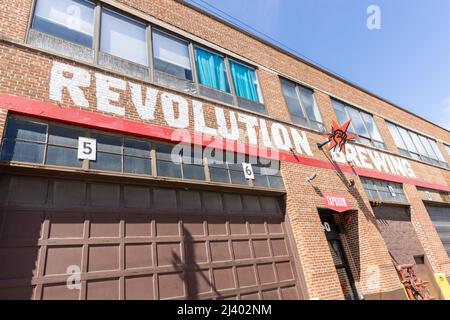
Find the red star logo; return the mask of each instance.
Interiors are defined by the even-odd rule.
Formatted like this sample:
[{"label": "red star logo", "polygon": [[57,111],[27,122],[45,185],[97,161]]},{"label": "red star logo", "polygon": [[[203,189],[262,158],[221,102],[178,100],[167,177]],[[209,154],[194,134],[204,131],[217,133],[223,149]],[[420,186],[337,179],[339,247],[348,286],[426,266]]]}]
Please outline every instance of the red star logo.
[{"label": "red star logo", "polygon": [[351,122],[351,120],[350,120],[343,125],[341,127],[337,121],[333,120],[332,128],[332,132],[326,135],[328,138],[330,144],[329,151],[334,150],[332,149],[336,150],[337,148],[345,154],[346,150],[345,148],[345,144],[350,140],[358,138],[356,137],[358,136],[348,134],[347,131],[349,126]]}]

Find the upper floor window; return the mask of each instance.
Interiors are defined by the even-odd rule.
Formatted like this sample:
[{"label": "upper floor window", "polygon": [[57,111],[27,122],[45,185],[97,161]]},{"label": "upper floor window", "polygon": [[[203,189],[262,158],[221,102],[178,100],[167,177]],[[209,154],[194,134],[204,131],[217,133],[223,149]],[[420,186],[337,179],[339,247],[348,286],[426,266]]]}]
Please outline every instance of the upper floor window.
[{"label": "upper floor window", "polygon": [[255,71],[254,69],[234,61],[230,61],[230,67],[234,85],[235,91],[237,96],[251,101],[258,102],[262,102],[262,97],[260,91],[259,85],[257,80]]},{"label": "upper floor window", "polygon": [[61,0],[57,1],[51,0],[37,0],[32,25],[32,29],[59,38],[69,41],[73,43],[87,47],[92,48],[93,44],[94,22],[94,11],[95,5],[89,1],[79,0]]},{"label": "upper floor window", "polygon": [[444,167],[449,167],[439,149],[438,145],[436,141],[389,122],[386,123],[397,147],[400,153],[405,156],[418,160]]},{"label": "upper floor window", "polygon": [[[33,20],[27,41],[35,47],[58,53],[71,58],[97,64],[112,70],[122,72],[142,80],[153,81],[164,86],[185,92],[197,94],[263,114],[267,114],[255,68],[240,62],[232,61],[226,56],[201,47],[190,40],[181,37],[133,17],[118,12],[106,4],[99,1],[77,0],[37,0]],[[94,35],[94,27],[98,24],[99,30]]]},{"label": "upper floor window", "polygon": [[188,43],[184,41],[156,30],[153,33],[153,43],[154,65],[155,69],[183,79],[192,80],[193,78],[189,52]]},{"label": "upper floor window", "polygon": [[446,150],[449,156],[450,156],[450,146],[449,145],[445,145]]},{"label": "upper floor window", "polygon": [[384,201],[395,202],[406,203],[407,199],[403,189],[403,186],[400,184],[384,181],[365,178],[361,178],[361,181],[364,187],[367,197],[372,201],[386,202]]},{"label": "upper floor window", "polygon": [[196,47],[195,51],[196,55],[196,62],[198,78],[200,84],[214,89],[230,93],[230,88],[229,86],[224,57],[201,48]]},{"label": "upper floor window", "polygon": [[322,132],[325,130],[319,110],[315,102],[313,90],[297,85],[289,81],[282,79],[281,84],[292,122],[299,125],[308,127],[314,130]]},{"label": "upper floor window", "polygon": [[364,144],[373,146],[384,149],[386,148],[380,133],[373,119],[372,115],[336,100],[332,100],[334,110],[336,114],[338,120],[341,125],[345,123],[349,120],[351,121],[348,131],[352,134],[357,135],[358,137],[357,141]]},{"label": "upper floor window", "polygon": [[146,35],[146,25],[130,18],[107,9],[102,9],[101,28],[100,50],[105,53],[142,65],[148,65],[148,55]]}]

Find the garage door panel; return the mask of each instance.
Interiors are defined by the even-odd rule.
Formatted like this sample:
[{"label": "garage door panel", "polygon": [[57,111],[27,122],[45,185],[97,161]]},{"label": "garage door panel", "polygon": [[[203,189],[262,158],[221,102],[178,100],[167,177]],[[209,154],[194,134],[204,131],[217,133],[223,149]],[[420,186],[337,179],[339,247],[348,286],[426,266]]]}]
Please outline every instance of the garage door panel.
[{"label": "garage door panel", "polygon": [[154,300],[154,275],[145,275],[147,276],[127,277],[125,279],[125,299],[130,300]]},{"label": "garage door panel", "polygon": [[53,203],[58,206],[84,206],[86,203],[86,194],[87,184],[84,182],[75,181],[55,180],[53,186]]},{"label": "garage door panel", "polygon": [[151,191],[148,187],[131,186],[124,186],[124,208],[150,208]]},{"label": "garage door panel", "polygon": [[42,286],[42,294],[41,298],[44,300],[76,300],[80,299],[80,290],[74,289],[69,289],[66,283],[61,283],[57,284],[46,284]]},{"label": "garage door panel", "polygon": [[1,233],[1,239],[6,240],[36,240],[41,239],[42,233],[42,227],[45,216],[44,211],[5,211],[3,214],[4,223],[2,232]]},{"label": "garage door panel", "polygon": [[69,273],[68,271],[71,266],[76,266],[81,269],[82,259],[82,246],[48,246],[47,249],[45,260],[46,261],[45,266],[44,275],[65,275]]},{"label": "garage door panel", "polygon": [[125,237],[153,237],[153,230],[152,226],[153,222],[153,219],[151,215],[135,214],[127,214],[125,217]]},{"label": "garage door panel", "polygon": [[155,217],[156,225],[156,236],[159,237],[179,237],[180,235],[179,218],[176,216],[166,216],[160,215]]},{"label": "garage door panel", "polygon": [[118,238],[120,235],[120,225],[121,219],[119,214],[96,213],[90,215],[90,238]]},{"label": "garage door panel", "polygon": [[159,267],[180,265],[184,262],[181,253],[181,245],[178,241],[174,243],[158,243],[156,247],[157,247],[157,263]]},{"label": "garage door panel", "polygon": [[111,271],[119,269],[119,245],[89,245],[88,270],[89,272],[98,271]]},{"label": "garage door panel", "polygon": [[[299,297],[290,248],[279,207],[278,200],[260,196],[157,188],[141,186],[39,178],[35,184],[48,185],[52,194],[30,204],[14,202],[14,208],[3,206],[4,229],[0,231],[0,261],[8,261],[0,264],[0,298],[13,297],[49,299],[234,299],[280,297]],[[70,289],[67,285],[67,280],[74,276],[81,278],[81,288]],[[16,180],[15,185],[34,179],[27,177],[23,180]],[[71,189],[75,191],[74,198],[66,195]],[[114,197],[118,198],[112,201],[106,200]]]},{"label": "garage door panel", "polygon": [[221,268],[215,269],[214,268],[213,273],[215,288],[218,291],[229,289],[234,289],[235,287],[235,282],[232,267],[227,267],[229,268]]},{"label": "garage door panel", "polygon": [[84,233],[85,221],[86,215],[83,213],[71,212],[57,213],[57,212],[49,213],[49,219],[50,223],[49,228],[49,239],[74,238],[84,238]]},{"label": "garage door panel", "polygon": [[119,279],[111,279],[107,280],[93,280],[87,281],[86,288],[86,298],[89,300],[119,300],[120,295],[119,288]]},{"label": "garage door panel", "polygon": [[119,207],[120,201],[120,186],[112,184],[94,184],[96,183],[90,185],[90,204],[94,207],[108,207],[115,208]]},{"label": "garage door panel", "polygon": [[172,299],[183,298],[185,295],[185,291],[183,277],[183,273],[179,272],[178,273],[174,273],[162,274],[158,275],[158,279],[159,297],[161,299]]},{"label": "garage door panel", "polygon": [[48,179],[16,176],[11,178],[10,186],[10,190],[20,190],[20,192],[9,192],[9,197],[8,199],[10,203],[19,204],[45,204],[47,200],[48,190]]},{"label": "garage door panel", "polygon": [[125,244],[125,268],[127,269],[142,268],[153,267],[153,246],[150,242],[149,244]]},{"label": "garage door panel", "polygon": [[35,246],[28,247],[0,247],[0,280],[5,279],[31,278],[37,275],[37,266],[39,255],[39,247]]}]

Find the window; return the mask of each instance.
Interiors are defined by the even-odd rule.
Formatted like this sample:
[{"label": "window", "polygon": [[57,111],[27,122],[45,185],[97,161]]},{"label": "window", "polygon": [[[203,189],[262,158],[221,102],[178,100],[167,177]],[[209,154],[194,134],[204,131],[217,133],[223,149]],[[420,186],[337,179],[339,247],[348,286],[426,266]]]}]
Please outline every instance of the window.
[{"label": "window", "polygon": [[411,131],[389,122],[386,123],[397,147],[400,153],[405,156],[416,160],[423,161],[428,163],[446,168],[450,168],[439,149],[438,145],[436,141]]},{"label": "window", "polygon": [[366,145],[373,146],[384,149],[386,148],[382,138],[378,129],[373,119],[372,115],[348,105],[344,103],[333,99],[332,101],[335,112],[339,123],[342,125],[351,119],[351,122],[348,131],[350,133],[358,136],[357,141]]},{"label": "window", "polygon": [[88,1],[80,0],[37,0],[32,23],[32,29],[49,35],[69,41],[73,43],[87,47],[92,48],[93,44],[94,16],[94,4]]},{"label": "window", "polygon": [[84,136],[84,132],[75,129],[53,125],[49,125],[47,156],[46,163],[50,165],[61,166],[75,167],[82,168],[82,161],[77,158],[78,138]]},{"label": "window", "polygon": [[325,130],[319,110],[315,102],[313,90],[302,87],[286,80],[282,79],[281,84],[292,122],[296,124],[310,128],[317,131],[324,132]]},{"label": "window", "polygon": [[47,129],[47,125],[35,122],[28,121],[24,121],[20,119],[10,118],[7,125],[4,138],[2,143],[1,160],[34,163],[43,163],[44,159],[45,148]]},{"label": "window", "polygon": [[142,65],[148,65],[146,33],[146,25],[107,9],[102,9],[101,28],[101,35],[100,50],[105,53]]},{"label": "window", "polygon": [[200,84],[211,88],[229,93],[230,91],[224,58],[221,56],[210,52],[200,48],[195,48],[196,58],[196,62],[198,78]]},{"label": "window", "polygon": [[256,76],[255,70],[249,67],[239,63],[230,60],[230,67],[234,85],[235,91],[237,96],[254,102],[262,102],[262,98]]},{"label": "window", "polygon": [[445,145],[445,148],[449,156],[450,156],[450,146],[449,145]]},{"label": "window", "polygon": [[369,179],[365,178],[361,178],[367,197],[372,201],[377,201],[382,202],[387,201],[392,202],[407,203],[406,195],[404,193],[402,184],[393,183],[385,181]]},{"label": "window", "polygon": [[[38,48],[58,53],[71,58],[97,64],[112,70],[124,73],[141,80],[149,80],[164,86],[185,92],[196,94],[263,114],[267,114],[258,81],[255,68],[235,61],[230,61],[228,57],[197,46],[191,41],[177,36],[158,28],[152,28],[151,36],[149,36],[150,25],[130,16],[119,13],[99,1],[89,0],[36,0],[36,6],[27,42]],[[94,28],[97,24],[101,30],[94,37]],[[309,107],[305,98],[305,108]]]},{"label": "window", "polygon": [[159,31],[153,31],[153,43],[154,65],[155,69],[172,75],[182,79],[193,80],[188,44],[188,43],[166,34]]},{"label": "window", "polygon": [[205,180],[205,177],[202,148],[198,147],[192,147],[187,145],[183,146],[177,146],[164,143],[160,143],[156,145],[157,163],[157,172],[158,176],[192,180]]}]

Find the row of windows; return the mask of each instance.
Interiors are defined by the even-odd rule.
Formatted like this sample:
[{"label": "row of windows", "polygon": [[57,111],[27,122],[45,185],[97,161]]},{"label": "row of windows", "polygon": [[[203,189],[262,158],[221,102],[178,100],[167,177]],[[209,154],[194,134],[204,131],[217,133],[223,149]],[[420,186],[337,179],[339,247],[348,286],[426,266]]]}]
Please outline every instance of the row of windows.
[{"label": "row of windows", "polygon": [[391,123],[386,122],[396,145],[402,155],[412,158],[416,160],[420,160],[432,164],[448,168],[448,165],[439,149],[438,145],[436,141]]},{"label": "row of windows", "polygon": [[[174,145],[108,134],[100,132],[49,123],[45,123],[18,117],[9,117],[1,147],[0,160],[52,165],[57,166],[142,175],[149,175],[181,179],[210,181],[214,182],[277,189],[284,189],[278,161],[259,159],[240,154],[226,153],[219,150],[206,148]],[[96,161],[83,161],[78,159],[78,137],[88,137],[96,139],[97,145]],[[242,166],[243,162],[253,164],[255,180],[246,180]]]},{"label": "row of windows", "polygon": [[346,123],[348,120],[352,120],[348,129],[348,132],[354,135],[358,135],[357,141],[364,144],[381,148],[385,149],[386,147],[384,143],[380,133],[373,119],[372,115],[357,109],[342,102],[332,99],[333,107],[338,119],[339,123],[342,124]]},{"label": "row of windows", "polygon": [[[144,23],[106,8],[102,7],[99,22],[95,22],[95,15],[96,5],[90,1],[78,0],[37,0],[31,27],[35,31],[71,42],[83,47],[94,49],[97,42],[99,46],[98,63],[107,67],[118,68],[127,73],[127,66],[132,73],[145,78],[149,78],[149,68],[153,66],[155,80],[182,90],[197,91],[204,95],[246,108],[259,113],[266,113],[261,91],[254,68],[233,60],[163,31],[154,29],[149,37],[150,26]],[[99,24],[99,39],[94,36],[95,23]],[[124,61],[114,61],[118,58],[134,64],[122,66]],[[55,49],[55,45],[51,41],[48,45],[50,49]],[[75,49],[59,46],[62,51]],[[200,87],[189,88],[190,83],[194,83]],[[44,41],[39,38],[40,44]],[[33,37],[29,41],[33,42]]]},{"label": "row of windows", "polygon": [[382,202],[385,201],[405,203],[407,202],[406,196],[403,190],[403,186],[401,184],[393,183],[389,183],[384,181],[378,180],[374,180],[365,178],[361,178],[367,197],[372,201],[378,201]]},{"label": "row of windows", "polygon": [[[231,104],[235,104],[253,111],[266,114],[255,69],[218,53],[166,32],[152,28],[147,24],[118,13],[87,0],[36,0],[36,4],[31,31],[35,31],[74,43],[80,46],[92,49],[99,45],[98,63],[111,68],[118,68],[122,71],[129,72],[139,77],[139,65],[147,75],[152,74],[154,80],[164,85],[199,94]],[[327,131],[314,98],[314,91],[281,78],[281,85],[292,123],[321,132]],[[338,121],[342,124],[352,119],[348,132],[358,136],[358,142],[374,147],[387,149],[371,114],[362,111],[337,100],[332,99],[333,105]],[[444,167],[448,166],[434,141],[412,133],[406,134],[399,129],[391,130],[400,152],[406,156]],[[48,48],[56,50],[67,50],[64,46],[50,43]],[[35,45],[45,42],[42,38],[29,37],[29,41],[36,41]],[[96,24],[99,29],[99,39],[94,38]],[[95,10],[99,10],[100,21],[95,20]],[[133,63],[123,65],[123,60]],[[74,48],[69,48],[68,52],[72,52]]]}]

